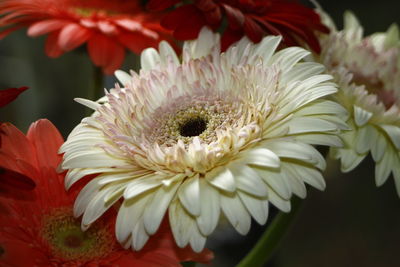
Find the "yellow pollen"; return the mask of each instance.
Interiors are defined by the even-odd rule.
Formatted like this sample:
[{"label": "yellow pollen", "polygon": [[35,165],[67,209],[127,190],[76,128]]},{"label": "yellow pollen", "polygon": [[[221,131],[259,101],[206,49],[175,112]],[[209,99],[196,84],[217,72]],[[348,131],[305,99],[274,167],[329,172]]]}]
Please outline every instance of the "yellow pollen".
[{"label": "yellow pollen", "polygon": [[171,146],[175,144],[180,140],[185,144],[188,144],[197,136],[206,143],[210,143],[217,140],[216,130],[221,129],[227,125],[231,125],[235,122],[237,115],[232,105],[221,101],[215,101],[211,103],[195,103],[188,107],[179,109],[178,111],[167,114],[157,119],[157,123],[158,127],[150,133],[150,140],[156,142],[161,145]]}]

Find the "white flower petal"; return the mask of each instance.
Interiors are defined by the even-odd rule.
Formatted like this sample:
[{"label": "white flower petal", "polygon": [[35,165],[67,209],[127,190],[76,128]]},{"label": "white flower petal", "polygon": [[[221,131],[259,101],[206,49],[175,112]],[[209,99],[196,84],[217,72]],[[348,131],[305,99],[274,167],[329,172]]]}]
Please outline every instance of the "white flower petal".
[{"label": "white flower petal", "polygon": [[234,228],[242,235],[246,235],[250,229],[251,221],[250,215],[237,195],[229,196],[221,193],[220,198],[221,207],[225,215]]},{"label": "white flower petal", "polygon": [[173,235],[178,246],[181,248],[185,247],[189,242],[191,236],[192,236],[194,229],[195,225],[194,219],[190,217],[190,215],[185,212],[180,202],[175,199],[171,204],[169,208],[169,219]]},{"label": "white flower petal", "polygon": [[400,127],[392,125],[380,125],[381,128],[389,135],[391,140],[398,150],[400,150]]},{"label": "white flower petal", "polygon": [[270,189],[268,193],[268,199],[273,205],[279,209],[284,212],[290,212],[291,208],[291,206],[290,201],[282,199],[279,195],[276,194],[274,190]]},{"label": "white flower petal", "polygon": [[394,164],[394,158],[395,156],[392,150],[393,149],[388,149],[385,154],[381,161],[376,164],[375,171],[375,177],[376,185],[379,186],[383,185],[388,178],[391,172],[393,164]]},{"label": "white flower petal", "polygon": [[254,165],[268,167],[274,168],[278,168],[280,165],[280,160],[278,156],[272,151],[266,148],[255,148],[248,151],[247,151],[241,155],[241,162]]},{"label": "white flower petal", "polygon": [[204,179],[200,179],[200,197],[201,201],[200,203],[201,207],[201,211],[200,216],[196,217],[198,227],[203,235],[207,236],[211,234],[214,230],[217,225],[219,219],[220,213],[220,205],[219,194],[217,190],[212,186],[208,185],[208,184]]},{"label": "white flower petal", "polygon": [[254,196],[251,196],[243,192],[239,191],[238,190],[238,194],[241,200],[253,218],[261,225],[265,224],[267,220],[268,216],[269,207],[268,200],[264,199],[254,198]]},{"label": "white flower petal", "polygon": [[100,190],[101,186],[99,183],[100,179],[96,178],[92,180],[80,191],[78,195],[74,204],[74,216],[77,217],[81,216],[83,214],[91,200],[95,197]]},{"label": "white flower petal", "polygon": [[206,173],[205,178],[209,183],[218,188],[222,190],[230,192],[235,192],[236,188],[235,180],[231,172],[228,168],[222,167],[218,167]]},{"label": "white flower petal", "polygon": [[119,199],[122,195],[122,191],[118,194],[120,195],[116,197],[111,201],[105,201],[105,196],[111,192],[118,190],[122,186],[118,185],[112,185],[105,189],[100,190],[94,197],[92,197],[89,203],[86,208],[82,218],[82,225],[90,225],[96,220]]},{"label": "white flower petal", "polygon": [[114,74],[120,83],[124,86],[128,84],[132,81],[132,77],[127,73],[121,70],[116,70],[114,73]]},{"label": "white flower petal", "polygon": [[281,170],[276,171],[274,170],[270,170],[262,168],[254,168],[254,169],[261,178],[268,184],[267,190],[268,192],[268,187],[272,188],[280,197],[287,200],[290,199],[291,195],[291,191],[284,179],[281,177],[287,174]]},{"label": "white flower petal", "polygon": [[89,100],[81,98],[74,98],[74,99],[76,102],[81,104],[91,109],[96,110],[101,106],[99,103]]},{"label": "white flower petal", "polygon": [[159,64],[161,60],[159,55],[156,49],[152,48],[148,48],[142,51],[140,59],[141,59],[141,68],[146,71],[150,70],[154,68]]},{"label": "white flower petal", "polygon": [[235,162],[227,166],[235,178],[236,182],[237,188],[249,194],[261,197],[266,197],[268,192],[267,186],[261,179],[257,172],[253,170],[253,168],[247,166],[242,164],[235,164]]},{"label": "white flower petal", "polygon": [[373,114],[372,113],[365,110],[358,106],[354,105],[354,116],[356,125],[361,127],[362,126],[366,124],[369,121]]},{"label": "white flower petal", "polygon": [[145,194],[140,198],[132,200],[125,200],[122,204],[118,212],[116,223],[116,235],[117,239],[120,243],[124,243],[135,238],[131,236],[132,231],[137,223],[142,219],[143,213],[146,207],[148,202],[153,198],[153,194]]},{"label": "white flower petal", "polygon": [[373,158],[375,162],[377,162],[381,161],[382,157],[383,157],[386,150],[387,144],[386,138],[382,134],[378,132],[377,138],[375,142],[373,143],[372,144],[371,153]]},{"label": "white flower petal", "polygon": [[154,197],[150,200],[145,209],[143,217],[145,227],[146,231],[149,235],[153,235],[157,231],[169,205],[177,190],[179,186],[179,182],[167,187],[164,186],[160,188],[154,193]]},{"label": "white flower petal", "polygon": [[135,225],[132,231],[132,237],[131,242],[132,240],[131,246],[137,251],[141,250],[145,244],[148,240],[149,239],[149,235],[146,233],[143,221],[141,220],[139,220]]},{"label": "white flower petal", "polygon": [[362,154],[366,153],[370,150],[374,143],[376,143],[377,135],[378,134],[376,130],[373,126],[369,125],[365,125],[365,126],[358,129],[357,137],[355,147],[355,151],[360,154]]},{"label": "white flower petal", "polygon": [[140,178],[134,180],[129,183],[125,190],[124,194],[124,198],[126,199],[130,199],[135,197],[147,191],[155,188],[161,186],[161,182],[160,177],[156,176],[152,177],[148,177]]},{"label": "white flower petal", "polygon": [[320,169],[325,169],[326,165],[325,160],[321,155],[315,148],[310,145],[302,143],[295,141],[277,140],[272,141],[274,142],[267,142],[262,145],[271,150],[280,157],[285,158],[290,158],[295,159],[309,163],[314,165]]},{"label": "white flower petal", "polygon": [[196,216],[200,216],[201,204],[202,199],[200,197],[199,175],[196,175],[196,176],[188,178],[183,182],[179,189],[178,194],[179,199],[182,204],[191,215]]}]

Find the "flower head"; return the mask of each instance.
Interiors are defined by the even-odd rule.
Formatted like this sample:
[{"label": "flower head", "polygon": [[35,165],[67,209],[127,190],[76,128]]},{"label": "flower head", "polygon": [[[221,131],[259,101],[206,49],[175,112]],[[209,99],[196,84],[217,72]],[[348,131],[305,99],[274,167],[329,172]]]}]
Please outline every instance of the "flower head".
[{"label": "flower head", "polygon": [[[225,17],[228,21],[228,25],[222,37],[222,48],[225,49],[245,35],[254,42],[258,43],[266,34],[278,35],[282,35],[285,44],[291,46],[305,43],[315,51],[320,52],[320,46],[314,32],[321,32],[326,33],[330,30],[321,23],[319,16],[314,10],[302,5],[296,1],[284,0],[223,0],[221,1],[209,0],[196,1],[192,4],[185,4],[181,5],[165,16],[161,24],[166,28],[174,31],[174,37],[180,40],[188,40],[196,38],[201,28],[206,25],[216,30],[221,26]],[[172,0],[149,0],[148,7],[152,10],[162,10],[178,3],[188,1]],[[186,20],[189,23],[181,23]]]},{"label": "flower head", "polygon": [[336,134],[344,123],[336,117],[344,111],[338,104],[321,98],[336,92],[335,85],[329,81],[331,76],[322,74],[323,65],[300,61],[310,53],[298,46],[275,52],[281,37],[267,37],[257,45],[245,38],[221,54],[219,36],[204,27],[197,40],[185,42],[181,62],[167,42],[160,43],[159,51],[147,49],[141,55],[142,69],[139,74],[131,71],[131,75],[120,71],[116,73],[123,86],[113,89],[97,102],[81,99],[77,101],[94,109],[93,115],[84,119],[72,132],[59,152],[65,153],[62,168],[67,169],[66,186],[69,187],[85,175],[95,173],[100,174],[84,187],[77,199],[74,211],[78,217],[83,213],[82,227],[88,227],[119,198],[124,199],[118,213],[116,229],[117,239],[122,243],[139,250],[157,229],[167,211],[174,236],[178,246],[183,247],[189,243],[196,252],[202,249],[207,237],[215,229],[222,211],[239,233],[246,234],[250,229],[251,216],[262,225],[267,221],[269,201],[283,211],[289,211],[291,194],[306,197],[305,182],[321,190],[326,186],[319,170],[325,167],[325,160],[311,144],[341,145]]},{"label": "flower head", "polygon": [[398,192],[400,194],[400,93],[400,43],[398,27],[394,25],[385,33],[377,33],[363,38],[363,30],[355,16],[348,11],[345,15],[344,30],[338,31],[333,28],[330,36],[322,40],[322,51],[320,59],[335,77],[340,89],[336,97],[338,101],[348,110],[348,123],[353,129],[342,134],[345,144],[344,148],[336,148],[332,150],[333,157],[341,159],[342,171],[351,171],[371,152],[372,157],[376,163],[375,173],[376,185],[381,186],[393,172]]},{"label": "flower head", "polygon": [[95,65],[103,68],[104,72],[110,74],[122,64],[126,48],[136,53],[140,53],[144,48],[156,46],[159,41],[171,37],[159,24],[158,15],[146,13],[140,5],[139,1],[112,0],[87,0],[83,1],[75,0],[3,0],[0,4],[0,26],[6,27],[0,35],[4,37],[11,32],[22,27],[28,27],[28,35],[32,37],[47,34],[48,36],[45,47],[46,54],[51,57],[57,57],[86,43],[89,55]]},{"label": "flower head", "polygon": [[212,256],[210,252],[206,251],[202,254],[195,254],[189,249],[178,249],[172,239],[172,236],[167,222],[163,223],[160,230],[144,249],[140,253],[123,249],[117,242],[114,236],[114,223],[112,210],[100,219],[87,231],[82,231],[79,220],[73,216],[72,206],[77,194],[77,187],[68,193],[65,191],[63,183],[65,174],[56,173],[56,169],[62,158],[57,152],[63,140],[56,128],[48,120],[40,120],[32,125],[28,132],[27,137],[30,142],[22,146],[19,140],[25,136],[14,127],[9,126],[9,131],[15,134],[6,136],[5,143],[14,144],[13,151],[19,155],[25,154],[27,161],[13,161],[15,165],[25,166],[31,173],[37,185],[33,192],[33,198],[29,200],[22,200],[8,199],[0,197],[0,266],[7,266],[149,266],[153,267],[168,266],[180,266],[179,262],[189,260],[208,261]]}]

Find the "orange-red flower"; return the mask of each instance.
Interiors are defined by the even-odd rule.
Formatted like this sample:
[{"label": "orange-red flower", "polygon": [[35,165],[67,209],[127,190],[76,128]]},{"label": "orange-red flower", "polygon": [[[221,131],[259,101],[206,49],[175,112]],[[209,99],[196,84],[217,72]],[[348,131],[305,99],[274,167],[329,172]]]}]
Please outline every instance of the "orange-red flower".
[{"label": "orange-red flower", "polygon": [[110,74],[122,64],[126,48],[136,53],[140,53],[144,48],[156,46],[160,40],[170,38],[168,32],[159,25],[159,15],[146,13],[138,0],[63,0],[1,0],[0,5],[0,26],[6,27],[0,34],[0,38],[21,27],[28,27],[28,36],[35,36],[48,34],[45,49],[48,56],[57,57],[65,52],[70,51],[87,42],[88,54],[95,65],[102,67],[105,73]]},{"label": "orange-red flower", "polygon": [[[228,25],[222,37],[222,48],[225,50],[229,45],[238,40],[245,35],[254,42],[259,42],[265,34],[282,35],[285,43],[289,46],[307,43],[312,50],[320,52],[320,45],[315,35],[315,31],[327,33],[329,29],[321,23],[319,15],[312,9],[302,5],[296,0],[194,0],[192,4],[185,4],[181,5],[171,12],[162,20],[161,24],[166,28],[174,31],[173,36],[180,40],[188,40],[196,38],[201,28],[206,25],[215,30],[220,28],[224,17],[228,20]],[[159,11],[170,7],[178,3],[188,1],[174,0],[150,0],[148,4],[149,9]]]},{"label": "orange-red flower", "polygon": [[8,133],[3,140],[7,147],[7,151],[13,151],[15,158],[9,158],[9,166],[14,165],[14,169],[22,169],[33,177],[37,185],[33,192],[33,198],[29,200],[17,200],[0,197],[0,266],[8,266],[19,267],[32,266],[45,267],[52,266],[56,267],[101,266],[139,266],[143,267],[180,266],[179,261],[209,261],[213,254],[207,250],[200,254],[196,254],[188,248],[180,249],[175,245],[167,222],[164,223],[162,229],[150,240],[148,245],[139,252],[123,249],[116,241],[114,234],[114,215],[112,211],[101,218],[86,231],[82,232],[79,220],[73,217],[72,205],[77,194],[77,190],[66,192],[63,185],[64,175],[55,171],[61,159],[57,152],[63,140],[56,128],[48,120],[40,120],[30,126],[26,137],[14,126],[7,124],[5,128]]}]

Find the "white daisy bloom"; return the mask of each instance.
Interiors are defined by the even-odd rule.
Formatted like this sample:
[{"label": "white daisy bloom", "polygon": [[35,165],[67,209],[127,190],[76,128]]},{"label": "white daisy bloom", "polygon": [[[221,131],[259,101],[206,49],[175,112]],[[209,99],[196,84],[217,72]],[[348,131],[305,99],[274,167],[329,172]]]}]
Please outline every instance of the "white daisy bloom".
[{"label": "white daisy bloom", "polygon": [[122,85],[110,90],[101,101],[77,100],[96,111],[92,116],[84,119],[73,131],[60,151],[64,156],[62,168],[68,171],[66,178],[67,189],[87,174],[100,174],[84,187],[77,198],[74,209],[76,217],[83,214],[82,227],[87,228],[118,200],[124,198],[117,215],[116,238],[125,246],[140,250],[157,230],[167,212],[175,240],[180,248],[189,245],[196,251],[202,251],[207,237],[214,231],[222,212],[239,233],[245,234],[250,230],[251,217],[263,225],[267,220],[269,202],[284,212],[290,212],[290,199],[293,193],[303,199],[306,195],[305,183],[324,191],[325,183],[320,171],[325,168],[325,160],[312,145],[341,146],[341,141],[336,134],[347,125],[340,119],[346,112],[339,104],[322,98],[338,91],[330,75],[320,74],[325,70],[321,64],[301,61],[309,52],[297,46],[275,52],[281,37],[267,37],[257,45],[244,38],[224,53],[220,53],[220,37],[204,27],[197,40],[185,42],[181,61],[167,42],[161,42],[158,51],[150,47],[141,54],[142,69],[139,74],[117,71],[116,75]]},{"label": "white daisy bloom", "polygon": [[343,148],[332,148],[332,155],[341,160],[342,171],[347,172],[353,170],[370,152],[376,164],[375,173],[376,186],[382,185],[392,172],[394,177],[398,193],[400,193],[400,50],[399,30],[396,25],[391,26],[386,33],[379,33],[363,38],[363,29],[355,16],[349,12],[345,12],[344,28],[341,32],[332,28],[331,35],[322,40],[322,51],[320,60],[324,63],[330,73],[334,75],[339,87],[339,91],[337,95],[337,101],[345,107],[350,115],[347,122],[353,130],[342,133],[345,144]]}]

